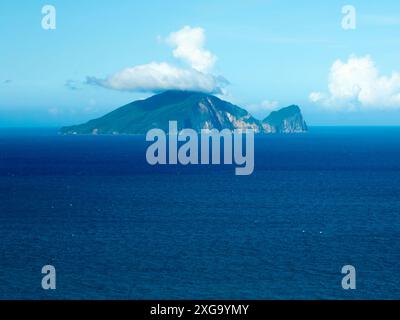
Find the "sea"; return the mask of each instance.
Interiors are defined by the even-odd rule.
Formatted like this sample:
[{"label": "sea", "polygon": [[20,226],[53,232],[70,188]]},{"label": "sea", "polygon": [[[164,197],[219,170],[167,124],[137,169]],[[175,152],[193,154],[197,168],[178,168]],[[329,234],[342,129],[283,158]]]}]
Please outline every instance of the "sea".
[{"label": "sea", "polygon": [[[27,129],[0,129],[0,299],[267,299],[400,299],[400,127],[311,127],[308,133],[298,134],[257,136],[255,140],[255,169],[251,176],[235,176],[234,166],[226,165],[213,166],[149,165],[145,156],[148,145],[144,136],[62,136],[53,128]],[[42,289],[42,267],[50,264],[56,269],[56,290]],[[356,289],[344,290],[342,268],[349,265],[355,268]]]}]

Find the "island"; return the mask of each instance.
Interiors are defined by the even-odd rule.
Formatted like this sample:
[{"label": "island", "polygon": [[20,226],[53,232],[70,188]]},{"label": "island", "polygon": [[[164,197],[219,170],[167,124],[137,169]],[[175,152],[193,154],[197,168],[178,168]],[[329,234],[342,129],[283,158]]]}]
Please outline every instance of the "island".
[{"label": "island", "polygon": [[169,121],[177,121],[179,130],[186,128],[194,129],[199,132],[203,129],[215,129],[219,130],[228,129],[232,130],[239,129],[252,129],[257,133],[263,134],[280,133],[302,133],[308,130],[299,107],[294,105],[273,112],[263,120],[258,120],[244,109],[210,94],[200,92],[171,90],[155,95],[143,100],[138,100],[121,107],[97,119],[91,120],[87,123],[60,128],[60,132],[64,134],[144,134],[155,127],[168,132]]}]

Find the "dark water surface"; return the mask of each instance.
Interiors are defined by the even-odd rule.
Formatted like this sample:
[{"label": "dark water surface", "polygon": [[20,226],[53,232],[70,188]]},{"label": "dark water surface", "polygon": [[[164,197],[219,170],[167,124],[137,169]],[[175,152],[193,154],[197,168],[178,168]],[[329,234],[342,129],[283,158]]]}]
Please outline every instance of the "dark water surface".
[{"label": "dark water surface", "polygon": [[[142,136],[60,136],[53,130],[0,130],[0,298],[86,299],[230,299],[309,299],[314,298],[335,299],[400,299],[400,128],[312,128],[309,134],[257,137],[255,143],[255,172],[249,177],[234,176],[234,166],[150,167],[145,160],[146,144]],[[41,267],[49,263],[57,268],[57,290],[49,292],[41,289]],[[344,291],[341,287],[341,267],[349,263],[357,268],[357,291]]]}]

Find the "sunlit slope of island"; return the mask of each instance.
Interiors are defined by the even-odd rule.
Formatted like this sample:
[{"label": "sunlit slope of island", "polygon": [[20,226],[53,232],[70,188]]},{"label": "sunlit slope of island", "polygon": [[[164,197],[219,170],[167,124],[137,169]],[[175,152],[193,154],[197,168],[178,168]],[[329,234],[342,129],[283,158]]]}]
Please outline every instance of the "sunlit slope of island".
[{"label": "sunlit slope of island", "polygon": [[177,91],[167,91],[144,100],[138,100],[117,109],[97,119],[92,120],[84,124],[64,127],[60,131],[65,134],[146,134],[150,129],[159,128],[168,131],[169,121],[177,121],[179,129],[191,128],[197,131],[204,129],[231,129],[253,129],[258,133],[294,133],[307,131],[307,127],[300,110],[296,105],[274,112],[268,117],[262,121],[256,119],[244,109],[209,94],[197,92]]}]

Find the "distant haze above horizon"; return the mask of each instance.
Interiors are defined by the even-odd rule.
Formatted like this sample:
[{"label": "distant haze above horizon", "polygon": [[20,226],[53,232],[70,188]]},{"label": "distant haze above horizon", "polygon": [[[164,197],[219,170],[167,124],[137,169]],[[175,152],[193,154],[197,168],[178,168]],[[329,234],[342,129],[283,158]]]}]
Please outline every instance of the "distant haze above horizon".
[{"label": "distant haze above horizon", "polygon": [[342,23],[346,13],[341,13],[345,2],[333,0],[328,3],[312,0],[293,1],[285,0],[217,1],[213,2],[163,1],[135,1],[121,0],[117,3],[83,0],[79,2],[55,0],[50,3],[56,10],[56,30],[43,30],[42,25],[44,3],[40,1],[6,0],[0,2],[0,35],[2,43],[0,58],[0,127],[64,126],[84,122],[103,115],[121,106],[166,90],[189,90],[210,93],[245,109],[258,119],[262,119],[272,111],[294,104],[299,105],[309,126],[327,125],[400,125],[400,67],[399,62],[400,2],[393,0],[352,1],[356,19],[355,29],[345,30]]}]

